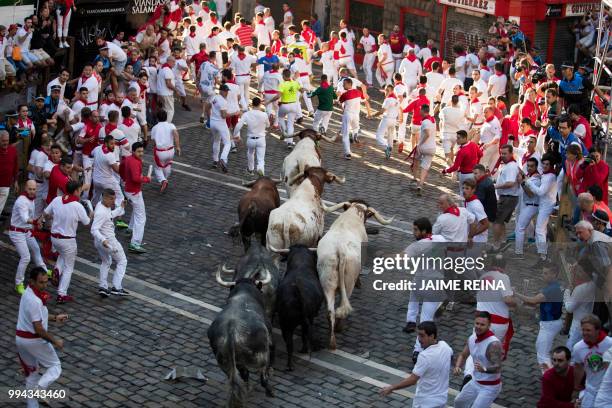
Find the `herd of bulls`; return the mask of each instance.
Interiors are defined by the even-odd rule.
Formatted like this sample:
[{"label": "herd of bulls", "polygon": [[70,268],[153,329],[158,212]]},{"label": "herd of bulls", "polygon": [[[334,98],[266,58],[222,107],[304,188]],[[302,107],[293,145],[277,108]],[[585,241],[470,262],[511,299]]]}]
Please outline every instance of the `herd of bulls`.
[{"label": "herd of bulls", "polygon": [[[361,268],[361,245],[368,240],[364,221],[373,216],[381,224],[391,223],[362,200],[353,200],[326,207],[321,203],[324,184],[335,182],[343,184],[345,180],[322,167],[318,142],[328,138],[312,130],[304,130],[299,134],[300,140],[283,162],[283,181],[262,177],[245,185],[252,188],[242,196],[238,206],[239,224],[233,228],[234,235],[241,237],[246,252],[234,270],[221,265],[216,272],[217,283],[231,289],[227,302],[208,330],[210,344],[219,365],[228,377],[230,385],[228,407],[239,407],[245,405],[249,371],[258,373],[267,396],[273,396],[273,390],[269,383],[270,371],[274,361],[274,345],[272,333],[272,322],[277,315],[288,354],[287,369],[293,370],[293,332],[301,325],[302,353],[312,350],[313,321],[325,299],[329,326],[329,348],[336,349],[335,327],[337,320],[345,319],[352,310],[349,298],[358,281]],[[324,236],[324,215],[341,209],[344,210]],[[281,205],[277,186],[284,182],[289,198]],[[286,270],[282,277],[279,268],[281,261],[286,262]],[[233,275],[233,281],[225,281],[221,274]],[[338,292],[340,296],[339,306],[335,308],[335,297]]]}]

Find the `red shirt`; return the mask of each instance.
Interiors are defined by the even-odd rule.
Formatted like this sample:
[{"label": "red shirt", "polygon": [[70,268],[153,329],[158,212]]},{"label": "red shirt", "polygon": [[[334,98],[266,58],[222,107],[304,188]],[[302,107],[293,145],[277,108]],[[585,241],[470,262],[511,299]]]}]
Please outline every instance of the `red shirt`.
[{"label": "red shirt", "polygon": [[565,377],[558,375],[553,368],[547,370],[542,377],[542,393],[540,399],[537,404],[537,408],[574,408],[574,404],[571,402],[572,394],[574,387],[574,367],[570,366]]},{"label": "red shirt", "polygon": [[476,143],[469,141],[465,144],[460,146],[456,155],[455,160],[452,166],[446,170],[446,173],[450,173],[454,172],[458,170],[463,174],[472,173],[474,167],[479,161],[483,154],[481,150]]},{"label": "red shirt", "polygon": [[142,160],[137,158],[133,154],[124,158],[121,163],[120,168],[120,173],[125,183],[125,191],[131,193],[136,194],[141,191],[144,176],[142,176]]},{"label": "red shirt", "polygon": [[48,195],[45,203],[50,204],[53,199],[57,196],[57,189],[61,190],[63,194],[67,194],[66,185],[70,181],[70,177],[62,172],[59,164],[56,164],[51,171],[49,178]]},{"label": "red shirt", "polygon": [[393,54],[401,54],[403,51],[404,45],[406,44],[406,40],[404,36],[402,34],[393,32],[391,33],[390,33],[388,42],[390,46],[391,50]]},{"label": "red shirt", "polygon": [[236,34],[238,37],[240,45],[245,46],[252,46],[253,44],[252,36],[253,32],[253,28],[249,25],[245,24],[243,24],[236,30]]},{"label": "red shirt", "polygon": [[416,125],[420,125],[422,121],[422,116],[421,118],[420,110],[423,105],[428,104],[429,106],[429,99],[425,95],[421,95],[409,103],[407,107],[402,112],[406,113],[412,112],[413,116],[412,117],[412,124]]},{"label": "red shirt", "polygon": [[18,161],[18,154],[16,148],[12,145],[8,145],[6,149],[0,149],[0,187],[11,187],[15,180],[19,170]]},{"label": "red shirt", "polygon": [[593,185],[597,185],[601,187],[603,194],[602,202],[608,205],[608,186],[609,168],[606,162],[601,159],[597,164],[586,165],[583,169],[581,165],[576,172],[576,177],[582,180],[578,188],[578,193],[587,192],[589,187]]}]

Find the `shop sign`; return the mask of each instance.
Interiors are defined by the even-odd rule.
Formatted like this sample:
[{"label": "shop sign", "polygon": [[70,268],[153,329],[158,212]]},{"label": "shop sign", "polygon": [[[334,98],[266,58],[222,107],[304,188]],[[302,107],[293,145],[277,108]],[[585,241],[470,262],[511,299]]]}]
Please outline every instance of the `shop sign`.
[{"label": "shop sign", "polygon": [[495,13],[495,0],[439,0],[439,3],[459,8],[465,9],[482,13],[494,15]]}]

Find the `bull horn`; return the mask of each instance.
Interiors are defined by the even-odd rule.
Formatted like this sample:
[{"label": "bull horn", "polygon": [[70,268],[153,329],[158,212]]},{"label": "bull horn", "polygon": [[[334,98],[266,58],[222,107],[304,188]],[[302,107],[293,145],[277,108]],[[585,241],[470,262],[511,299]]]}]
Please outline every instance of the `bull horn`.
[{"label": "bull horn", "polygon": [[329,207],[327,207],[324,205],[323,204],[323,208],[326,213],[330,213],[338,210],[343,207],[344,207],[345,204],[351,204],[348,202],[340,202],[342,203],[338,203]]},{"label": "bull horn", "polygon": [[272,252],[279,254],[285,254],[289,253],[289,249],[277,249],[271,246],[269,246],[269,250]]},{"label": "bull horn", "polygon": [[258,181],[256,180],[249,181],[247,182],[243,180],[242,183],[243,186],[247,187],[251,187]]},{"label": "bull horn", "polygon": [[320,133],[320,138],[324,140],[331,143],[335,143],[336,138],[335,137],[331,137],[327,136],[324,134]]},{"label": "bull horn", "polygon": [[373,213],[373,215],[378,222],[383,225],[387,225],[391,223],[393,221],[394,217],[392,217],[389,219],[385,219],[378,211],[371,207],[367,207],[369,208],[367,209]]},{"label": "bull horn", "polygon": [[340,184],[344,184],[346,180],[345,177],[342,177],[338,176],[331,172],[328,172],[328,176],[329,174],[332,178],[332,181],[334,181]]},{"label": "bull horn", "polygon": [[221,286],[230,288],[231,287],[235,285],[235,282],[227,282],[222,279],[221,274],[222,268],[221,266],[217,269],[216,276],[216,280]]},{"label": "bull horn", "polygon": [[299,178],[304,177],[304,175],[303,173],[299,173],[291,177],[287,180],[287,185],[293,185]]},{"label": "bull horn", "polygon": [[231,274],[235,273],[235,269],[231,269],[227,268],[226,267],[224,263],[222,266],[222,272],[225,273],[230,274],[231,272]]},{"label": "bull horn", "polygon": [[271,282],[272,278],[272,275],[268,269],[265,269],[266,273],[265,278],[262,280],[258,280],[257,279],[256,284],[264,286]]}]

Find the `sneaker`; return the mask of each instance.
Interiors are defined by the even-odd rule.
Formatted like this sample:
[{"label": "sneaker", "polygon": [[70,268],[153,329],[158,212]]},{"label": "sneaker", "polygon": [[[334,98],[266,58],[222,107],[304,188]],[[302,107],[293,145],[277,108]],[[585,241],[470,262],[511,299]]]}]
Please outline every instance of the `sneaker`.
[{"label": "sneaker", "polygon": [[168,186],[168,182],[167,180],[163,180],[161,184],[160,193],[162,193],[166,190]]},{"label": "sneaker", "polygon": [[345,160],[351,160],[351,154],[347,154],[344,156]]},{"label": "sneaker", "polygon": [[419,353],[418,351],[414,351],[412,357],[413,364],[417,365],[416,364],[418,359]]},{"label": "sneaker", "polygon": [[56,299],[56,303],[59,304],[63,304],[65,303],[74,301],[74,297],[69,295],[63,295],[65,296],[59,295],[58,295]]},{"label": "sneaker", "polygon": [[218,163],[217,161],[213,161],[212,166],[211,164],[211,169],[217,169],[218,167]]},{"label": "sneaker", "polygon": [[122,220],[121,219],[117,219],[115,223],[115,226],[120,229],[124,229],[129,228],[129,225]]},{"label": "sneaker", "polygon": [[25,293],[25,288],[23,283],[20,283],[15,286],[15,290],[19,296],[23,295],[24,291]]},{"label": "sneaker", "polygon": [[129,252],[141,254],[146,253],[146,250],[141,246],[143,245],[129,243],[128,250]]},{"label": "sneaker", "polygon": [[104,298],[106,298],[110,296],[110,290],[107,288],[105,288],[99,287],[98,292],[98,294]]},{"label": "sneaker", "polygon": [[238,151],[237,147],[235,146],[231,148],[230,153],[237,153]]},{"label": "sneaker", "polygon": [[228,171],[227,164],[222,160],[219,161],[219,166],[221,170],[225,173],[229,172]]},{"label": "sneaker", "polygon": [[406,326],[401,330],[405,333],[411,333],[415,331],[416,329],[416,323],[414,322],[407,322]]},{"label": "sneaker", "polygon": [[391,146],[387,146],[385,149],[385,155],[386,159],[390,159],[392,150],[392,148]]},{"label": "sneaker", "polygon": [[123,289],[117,289],[113,287],[112,287],[110,291],[110,292],[112,295],[121,296],[129,296],[130,294],[129,292]]}]

